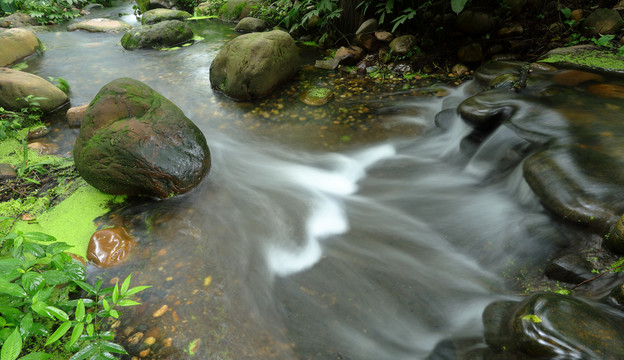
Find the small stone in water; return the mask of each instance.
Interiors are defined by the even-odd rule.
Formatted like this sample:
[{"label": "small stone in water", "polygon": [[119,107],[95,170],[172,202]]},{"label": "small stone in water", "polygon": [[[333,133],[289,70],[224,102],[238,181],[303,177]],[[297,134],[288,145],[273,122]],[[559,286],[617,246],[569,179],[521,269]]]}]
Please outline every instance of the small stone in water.
[{"label": "small stone in water", "polygon": [[125,228],[121,227],[112,228],[96,231],[92,236],[88,246],[87,255],[88,260],[92,261],[96,265],[102,267],[108,267],[117,264],[126,258],[134,244],[134,239],[127,232]]},{"label": "small stone in water", "polygon": [[168,305],[164,304],[166,305],[161,306],[157,311],[153,313],[153,317],[159,317],[163,315],[168,309]]}]

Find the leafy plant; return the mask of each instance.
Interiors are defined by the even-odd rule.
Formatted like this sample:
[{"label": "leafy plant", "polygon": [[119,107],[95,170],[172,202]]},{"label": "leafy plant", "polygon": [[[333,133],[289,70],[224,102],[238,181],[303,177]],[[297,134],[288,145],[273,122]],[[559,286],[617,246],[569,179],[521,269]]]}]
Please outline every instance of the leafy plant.
[{"label": "leafy plant", "polygon": [[23,129],[23,128],[35,125],[40,122],[42,114],[39,101],[46,98],[40,97],[36,97],[32,95],[29,95],[22,99],[26,102],[26,106],[19,111],[15,111],[7,110],[0,106],[0,141],[5,139],[8,137],[16,137],[19,130]]},{"label": "leafy plant", "polygon": [[[55,242],[55,238],[49,235],[37,232],[18,232],[5,235],[1,240],[0,255],[0,342],[2,346],[0,353],[2,360],[20,360],[47,359],[51,356],[50,352],[72,354],[69,360],[96,359],[115,359],[114,354],[126,354],[125,348],[113,341],[114,335],[111,331],[105,330],[105,321],[110,318],[117,319],[122,314],[115,308],[140,304],[130,299],[135,294],[149,287],[148,286],[130,287],[130,275],[123,281],[122,285],[101,289],[102,282],[99,278],[94,285],[87,284],[84,265],[65,252],[70,246],[62,242]],[[86,295],[82,296],[80,289],[85,291]],[[27,355],[19,356],[27,351]]]},{"label": "leafy plant", "polygon": [[64,78],[60,77],[55,79],[54,77],[48,77],[48,78],[52,83],[56,83],[55,86],[62,91],[68,95],[70,91],[70,87],[68,83]]},{"label": "leafy plant", "polygon": [[[39,23],[43,25],[44,24],[59,23],[66,22],[79,16],[79,12],[73,8],[77,7],[81,7],[89,2],[88,0],[13,0],[20,11],[27,13]],[[1,1],[8,1],[6,0],[0,0]]]}]

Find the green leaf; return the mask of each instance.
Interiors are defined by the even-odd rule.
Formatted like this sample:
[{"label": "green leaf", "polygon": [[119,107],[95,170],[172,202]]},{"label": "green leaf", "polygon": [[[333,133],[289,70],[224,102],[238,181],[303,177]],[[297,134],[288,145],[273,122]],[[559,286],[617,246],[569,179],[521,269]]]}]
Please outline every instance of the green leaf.
[{"label": "green leaf", "polygon": [[39,290],[44,283],[44,277],[40,274],[36,272],[32,271],[23,275],[21,280],[23,288],[28,292],[32,294]]},{"label": "green leaf", "polygon": [[468,0],[451,0],[451,7],[453,11],[457,14],[459,14],[464,8]]},{"label": "green leaf", "polygon": [[87,333],[89,336],[93,336],[94,332],[94,324],[91,323],[87,325],[86,329]]},{"label": "green leaf", "polygon": [[5,360],[15,360],[19,355],[22,349],[22,339],[18,329],[16,327],[8,338],[7,338],[0,351],[0,359]]},{"label": "green leaf", "polygon": [[130,289],[126,292],[125,296],[130,296],[146,289],[150,288],[152,286],[139,286]]},{"label": "green leaf", "polygon": [[7,322],[5,318],[0,316],[0,328],[6,327],[5,326]]},{"label": "green leaf", "polygon": [[34,241],[47,242],[52,242],[57,240],[54,236],[39,232],[27,232],[22,235],[25,239]]},{"label": "green leaf", "polygon": [[141,305],[141,303],[136,301],[131,300],[127,300],[123,299],[125,300],[120,300],[118,304],[116,305],[124,307],[131,306]]},{"label": "green leaf", "polygon": [[115,284],[112,296],[112,300],[114,304],[118,304],[117,303],[119,299],[119,288],[117,284]]},{"label": "green leaf", "polygon": [[21,357],[17,360],[45,360],[49,359],[52,355],[44,352],[35,352]]},{"label": "green leaf", "polygon": [[24,298],[29,296],[28,295],[21,286],[18,285],[13,283],[6,282],[0,281],[0,293],[4,293],[13,296],[20,297]]},{"label": "green leaf", "polygon": [[76,343],[76,342],[80,337],[82,334],[84,330],[84,324],[82,323],[78,323],[74,328],[72,332],[71,338],[69,344],[69,346],[71,346]]},{"label": "green leaf", "polygon": [[47,346],[53,343],[61,338],[71,327],[72,322],[66,321],[61,324],[53,334],[51,334],[47,341],[46,340],[45,346]]},{"label": "green leaf", "polygon": [[56,307],[52,306],[46,306],[45,309],[47,312],[51,314],[59,320],[61,321],[65,321],[65,322],[69,321],[69,317],[67,313],[64,311]]},{"label": "green leaf", "polygon": [[103,306],[106,311],[110,311],[111,309],[110,305],[106,299],[104,297],[103,302]]},{"label": "green leaf", "polygon": [[113,318],[118,319],[120,315],[118,311],[113,309],[111,309],[109,313]]},{"label": "green leaf", "polygon": [[20,332],[25,336],[30,333],[31,329],[33,325],[33,317],[31,312],[28,312],[22,319],[20,323]]},{"label": "green leaf", "polygon": [[78,286],[92,295],[96,295],[97,293],[96,289],[94,287],[87,283],[82,281],[74,281]]},{"label": "green leaf", "polygon": [[85,307],[84,302],[80,299],[76,307],[75,318],[76,320],[81,322],[84,319],[85,315]]},{"label": "green leaf", "polygon": [[129,287],[131,279],[131,273],[124,281],[122,284],[121,289],[121,293],[122,297],[125,297]]},{"label": "green leaf", "polygon": [[98,349],[96,343],[89,343],[89,344],[76,353],[71,357],[67,360],[82,360],[87,358],[94,354]]},{"label": "green leaf", "polygon": [[127,354],[127,353],[123,346],[120,345],[112,342],[106,341],[101,341],[100,346],[105,350],[111,352],[122,354]]},{"label": "green leaf", "polygon": [[542,320],[539,316],[530,314],[526,315],[525,314],[522,318],[522,320],[530,321],[534,323],[541,323],[542,321]]},{"label": "green leaf", "polygon": [[42,275],[48,285],[59,285],[64,284],[72,280],[70,276],[65,272],[61,270],[51,270],[44,272]]}]

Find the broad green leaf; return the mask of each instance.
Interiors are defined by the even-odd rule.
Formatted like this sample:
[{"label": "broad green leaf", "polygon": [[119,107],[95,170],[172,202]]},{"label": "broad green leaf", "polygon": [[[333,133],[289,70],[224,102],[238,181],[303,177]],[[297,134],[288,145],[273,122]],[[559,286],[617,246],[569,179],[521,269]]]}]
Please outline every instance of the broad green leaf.
[{"label": "broad green leaf", "polygon": [[116,360],[118,358],[112,354],[108,352],[101,352],[100,355],[102,359],[112,360]]},{"label": "broad green leaf", "polygon": [[141,303],[136,301],[130,300],[120,300],[118,304],[118,306],[126,307],[127,306],[132,306],[141,305]]},{"label": "broad green leaf", "polygon": [[20,310],[15,308],[11,306],[0,306],[0,314],[2,314],[8,317],[14,316],[17,315],[21,315],[22,313]]},{"label": "broad green leaf", "polygon": [[451,0],[451,7],[453,11],[457,14],[459,14],[464,8],[468,0]]},{"label": "broad green leaf", "polygon": [[75,281],[75,282],[78,286],[92,295],[96,295],[97,293],[96,289],[94,287],[87,283],[82,281]]},{"label": "broad green leaf", "polygon": [[110,305],[106,299],[103,299],[103,306],[106,311],[110,311],[111,309]]},{"label": "broad green leaf", "polygon": [[71,346],[79,339],[82,334],[84,330],[84,324],[82,323],[78,323],[78,324],[74,326],[69,344],[69,346]]},{"label": "broad green leaf", "polygon": [[20,330],[21,334],[25,337],[29,334],[33,325],[33,317],[31,312],[28,312],[22,319],[20,323]]},{"label": "broad green leaf", "polygon": [[86,329],[87,333],[89,336],[93,336],[94,332],[94,324],[91,323],[87,325]]},{"label": "broad green leaf", "polygon": [[69,317],[67,313],[64,311],[56,307],[52,306],[46,306],[45,309],[47,312],[51,314],[59,320],[61,321],[65,321],[65,322],[69,321]]},{"label": "broad green leaf", "polygon": [[116,319],[118,319],[120,315],[117,310],[112,309],[109,311],[110,315],[111,316]]},{"label": "broad green leaf", "polygon": [[22,349],[22,339],[18,329],[16,327],[14,330],[4,343],[0,352],[0,359],[5,360],[15,360],[19,355]]},{"label": "broad green leaf", "polygon": [[89,344],[69,358],[68,360],[82,360],[87,358],[94,354],[98,349],[96,343],[89,343]]},{"label": "broad green leaf", "polygon": [[27,355],[21,357],[17,360],[45,360],[49,359],[52,355],[44,352],[34,352],[36,353],[31,353]]},{"label": "broad green leaf", "polygon": [[122,284],[121,289],[121,293],[122,297],[126,296],[126,293],[129,287],[131,279],[131,275],[133,274],[129,274]]},{"label": "broad green leaf", "polygon": [[22,235],[24,239],[35,241],[46,242],[52,242],[57,240],[54,236],[39,232],[27,232]]},{"label": "broad green leaf", "polygon": [[126,292],[125,296],[130,296],[146,289],[150,288],[152,286],[139,286],[130,289]]},{"label": "broad green leaf", "polygon": [[3,328],[6,324],[7,323],[5,318],[0,316],[0,328]]},{"label": "broad green leaf", "polygon": [[80,299],[76,307],[75,318],[77,321],[81,321],[84,319],[85,315],[85,307],[84,302]]},{"label": "broad green leaf", "polygon": [[47,346],[53,343],[62,337],[71,327],[71,322],[67,321],[62,323],[53,334],[51,334],[47,341],[46,340],[45,346]]},{"label": "broad green leaf", "polygon": [[123,346],[120,345],[109,341],[101,341],[100,345],[104,350],[116,353],[123,354],[127,354],[127,353]]},{"label": "broad green leaf", "polygon": [[46,284],[51,285],[57,285],[64,284],[72,280],[70,276],[64,271],[60,270],[50,270],[48,271],[47,271],[42,274],[44,279],[45,279]]},{"label": "broad green leaf", "polygon": [[112,296],[112,300],[114,304],[118,304],[117,303],[119,299],[119,288],[117,284],[115,284]]},{"label": "broad green leaf", "polygon": [[10,295],[24,298],[28,296],[28,295],[21,286],[18,285],[13,283],[6,282],[0,281],[0,293],[4,293]]},{"label": "broad green leaf", "polygon": [[44,277],[40,274],[34,271],[30,271],[23,275],[21,280],[22,286],[27,292],[32,294],[39,290],[44,283]]},{"label": "broad green leaf", "polygon": [[66,264],[64,270],[65,272],[72,280],[77,281],[83,281],[86,277],[85,270],[85,266],[81,263],[76,261],[72,261],[72,262]]}]

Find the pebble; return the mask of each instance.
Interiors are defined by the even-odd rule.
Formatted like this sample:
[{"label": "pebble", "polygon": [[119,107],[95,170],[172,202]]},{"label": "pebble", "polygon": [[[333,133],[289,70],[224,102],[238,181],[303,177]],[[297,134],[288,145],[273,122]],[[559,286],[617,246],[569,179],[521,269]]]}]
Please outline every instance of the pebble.
[{"label": "pebble", "polygon": [[164,304],[166,305],[161,306],[157,311],[153,313],[153,317],[159,317],[163,315],[168,309],[168,305]]},{"label": "pebble", "polygon": [[153,345],[156,341],[157,340],[153,337],[150,337],[146,338],[144,342],[149,345]]}]

